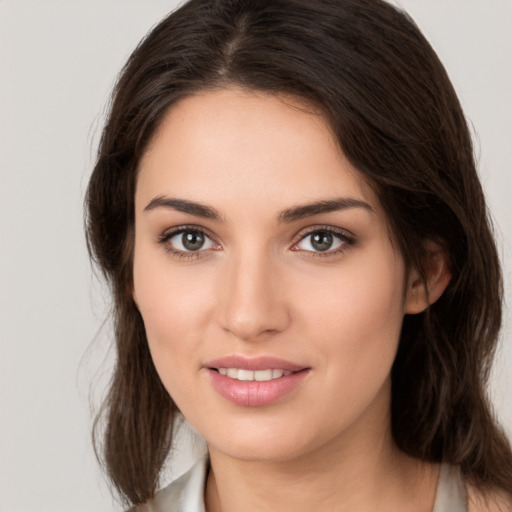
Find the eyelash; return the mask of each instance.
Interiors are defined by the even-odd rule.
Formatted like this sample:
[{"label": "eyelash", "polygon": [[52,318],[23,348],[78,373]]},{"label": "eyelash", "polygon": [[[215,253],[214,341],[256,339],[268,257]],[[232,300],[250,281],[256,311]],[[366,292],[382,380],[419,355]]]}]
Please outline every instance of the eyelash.
[{"label": "eyelash", "polygon": [[[308,256],[318,258],[327,258],[337,256],[344,252],[350,247],[356,245],[357,242],[355,237],[344,230],[339,229],[328,226],[315,226],[300,235],[299,239],[292,246],[293,251],[309,253]],[[191,224],[186,226],[181,226],[165,232],[157,238],[157,242],[165,247],[164,249],[173,256],[182,259],[191,260],[201,258],[208,249],[193,251],[184,251],[173,248],[168,242],[174,237],[187,232],[200,234],[211,240],[215,244],[213,237],[203,228]],[[338,239],[341,243],[340,247],[334,250],[318,251],[310,251],[298,249],[293,249],[296,246],[308,237],[318,233],[327,233],[332,235]]]},{"label": "eyelash", "polygon": [[179,258],[179,259],[192,260],[202,257],[205,250],[191,251],[183,251],[173,248],[168,242],[175,236],[185,233],[193,233],[200,234],[213,241],[213,237],[203,228],[192,225],[185,225],[187,226],[182,226],[166,231],[160,236],[158,237],[157,242],[164,246],[164,249],[173,256]]},{"label": "eyelash", "polygon": [[321,258],[327,258],[339,256],[349,248],[355,245],[357,241],[355,237],[347,232],[347,231],[329,226],[314,226],[301,234],[299,240],[293,244],[293,248],[310,236],[319,233],[327,233],[332,235],[338,239],[341,243],[340,247],[334,250],[318,251],[295,250],[298,252],[308,252],[308,257]]}]

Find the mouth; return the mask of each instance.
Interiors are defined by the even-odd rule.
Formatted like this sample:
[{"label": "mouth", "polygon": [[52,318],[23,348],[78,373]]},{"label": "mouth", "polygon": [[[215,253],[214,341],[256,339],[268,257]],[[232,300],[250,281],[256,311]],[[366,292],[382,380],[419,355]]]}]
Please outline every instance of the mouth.
[{"label": "mouth", "polygon": [[290,370],[278,369],[254,370],[256,371],[237,368],[224,368],[210,368],[213,370],[218,372],[219,374],[238,381],[253,381],[264,382],[281,378],[290,375],[295,372]]},{"label": "mouth", "polygon": [[298,388],[310,372],[312,368],[271,357],[248,358],[241,356],[230,356],[207,363],[204,367],[209,375],[212,386],[221,396],[236,405],[252,407],[270,405],[289,395]]}]

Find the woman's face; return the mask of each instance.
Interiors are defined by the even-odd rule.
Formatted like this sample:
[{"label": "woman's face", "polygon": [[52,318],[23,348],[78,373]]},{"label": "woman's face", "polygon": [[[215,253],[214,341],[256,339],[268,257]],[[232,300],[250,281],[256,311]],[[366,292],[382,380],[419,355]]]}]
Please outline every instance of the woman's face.
[{"label": "woman's face", "polygon": [[163,384],[186,418],[205,438],[213,450],[244,460],[288,460],[359,437],[380,435],[389,426],[390,370],[396,353],[401,324],[409,303],[403,259],[391,243],[386,217],[374,192],[338,149],[324,119],[282,98],[239,90],[223,90],[198,94],[181,101],[168,112],[141,163],[136,192],[136,215],[133,294],[144,321],[152,357]]}]

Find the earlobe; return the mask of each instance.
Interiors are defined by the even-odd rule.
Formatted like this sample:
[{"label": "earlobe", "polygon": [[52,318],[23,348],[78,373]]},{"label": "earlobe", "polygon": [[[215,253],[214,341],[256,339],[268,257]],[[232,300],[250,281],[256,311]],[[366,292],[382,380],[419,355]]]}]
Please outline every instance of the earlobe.
[{"label": "earlobe", "polygon": [[405,311],[406,314],[416,314],[422,312],[439,299],[448,285],[452,276],[447,255],[443,249],[437,244],[432,242],[428,242],[426,248],[425,281],[421,274],[417,269],[413,269],[410,273],[407,288]]}]

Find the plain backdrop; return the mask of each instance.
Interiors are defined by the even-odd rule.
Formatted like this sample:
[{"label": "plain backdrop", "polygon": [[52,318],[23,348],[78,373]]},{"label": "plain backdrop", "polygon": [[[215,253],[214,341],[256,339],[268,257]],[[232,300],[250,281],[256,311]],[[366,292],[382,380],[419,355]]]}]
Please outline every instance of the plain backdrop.
[{"label": "plain backdrop", "polygon": [[[99,330],[108,314],[108,298],[89,267],[82,227],[82,202],[108,97],[118,71],[140,38],[178,2],[170,0],[0,0],[0,512],[101,512],[121,510],[111,499],[96,464],[90,442],[91,415],[90,404],[100,397],[108,377],[111,358],[108,351],[110,332],[107,326]],[[448,69],[474,131],[480,173],[495,221],[506,278],[508,303],[512,296],[512,1],[506,0],[400,0],[433,45]],[[503,339],[490,389],[497,413],[508,432],[512,434],[512,354],[511,315],[507,309]]]}]

